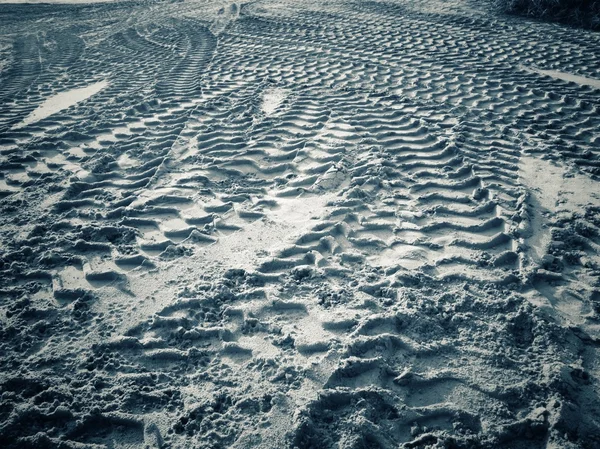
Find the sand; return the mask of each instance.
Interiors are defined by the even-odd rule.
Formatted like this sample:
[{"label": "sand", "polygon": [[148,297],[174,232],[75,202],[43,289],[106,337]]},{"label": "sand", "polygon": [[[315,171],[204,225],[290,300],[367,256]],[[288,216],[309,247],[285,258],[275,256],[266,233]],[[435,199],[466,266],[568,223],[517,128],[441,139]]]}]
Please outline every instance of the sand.
[{"label": "sand", "polygon": [[0,446],[8,448],[115,449],[136,448],[386,448],[600,449],[600,193],[599,34],[495,14],[484,2],[260,0],[252,3],[147,1],[24,5],[0,3]]},{"label": "sand", "polygon": [[53,115],[78,103],[98,93],[109,84],[105,81],[101,81],[85,87],[73,89],[58,93],[47,99],[24,119],[21,123],[16,125],[11,129],[19,129]]}]

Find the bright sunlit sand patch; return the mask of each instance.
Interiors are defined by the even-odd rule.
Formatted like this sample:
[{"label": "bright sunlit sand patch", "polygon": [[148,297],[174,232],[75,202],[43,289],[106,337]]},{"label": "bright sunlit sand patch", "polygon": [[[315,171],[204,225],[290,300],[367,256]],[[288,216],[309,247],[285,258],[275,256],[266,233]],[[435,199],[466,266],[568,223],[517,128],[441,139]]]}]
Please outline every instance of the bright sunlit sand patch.
[{"label": "bright sunlit sand patch", "polygon": [[519,168],[520,180],[530,189],[529,198],[530,203],[534,206],[531,213],[531,226],[532,230],[529,242],[534,260],[539,261],[546,254],[552,239],[551,231],[547,223],[547,218],[545,214],[549,213],[553,216],[561,212],[567,212],[572,213],[584,210],[586,206],[593,205],[597,208],[600,203],[600,197],[597,193],[596,185],[594,181],[579,173],[568,170],[563,164],[542,159],[529,155],[524,155],[520,157]]},{"label": "bright sunlit sand patch", "polygon": [[574,82],[583,85],[587,85],[596,88],[600,89],[600,80],[598,79],[590,78],[572,74],[567,72],[563,72],[556,70],[544,70],[533,67],[527,67],[523,66],[522,68],[528,71],[537,73],[548,76],[565,81],[570,82]]},{"label": "bright sunlit sand patch", "polygon": [[15,129],[24,127],[30,124],[37,122],[54,114],[70,107],[96,94],[108,86],[109,83],[104,80],[85,87],[74,89],[59,93],[49,98],[40,105],[19,124],[14,127]]},{"label": "bright sunlit sand patch", "polygon": [[276,110],[282,103],[288,94],[288,92],[286,89],[278,88],[272,88],[266,90],[263,94],[263,99],[261,107],[262,111],[268,116],[272,115]]}]

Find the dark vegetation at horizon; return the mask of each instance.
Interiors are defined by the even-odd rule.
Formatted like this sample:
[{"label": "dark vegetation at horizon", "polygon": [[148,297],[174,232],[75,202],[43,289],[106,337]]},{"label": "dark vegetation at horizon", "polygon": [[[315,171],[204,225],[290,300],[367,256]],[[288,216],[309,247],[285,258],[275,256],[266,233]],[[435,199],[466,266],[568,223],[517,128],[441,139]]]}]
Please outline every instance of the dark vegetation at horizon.
[{"label": "dark vegetation at horizon", "polygon": [[518,14],[536,18],[546,19],[584,28],[600,31],[600,0],[495,0],[496,6],[504,12],[511,14]]}]

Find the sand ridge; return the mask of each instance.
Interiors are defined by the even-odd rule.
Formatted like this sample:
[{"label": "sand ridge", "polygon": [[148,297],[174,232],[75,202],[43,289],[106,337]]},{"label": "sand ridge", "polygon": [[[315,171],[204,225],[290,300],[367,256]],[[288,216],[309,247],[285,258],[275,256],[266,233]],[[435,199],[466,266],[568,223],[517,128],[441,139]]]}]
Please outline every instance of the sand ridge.
[{"label": "sand ridge", "polygon": [[[597,34],[489,15],[465,2],[379,2],[263,0],[247,4],[231,2],[132,2],[85,5],[1,5],[0,58],[8,62],[0,67],[0,228],[0,347],[0,444],[7,447],[172,448],[305,448],[370,447],[593,448],[599,446],[598,285],[600,199],[596,192],[600,135],[599,92],[593,82],[600,66]],[[44,105],[66,92],[86,93],[43,114]]]}]

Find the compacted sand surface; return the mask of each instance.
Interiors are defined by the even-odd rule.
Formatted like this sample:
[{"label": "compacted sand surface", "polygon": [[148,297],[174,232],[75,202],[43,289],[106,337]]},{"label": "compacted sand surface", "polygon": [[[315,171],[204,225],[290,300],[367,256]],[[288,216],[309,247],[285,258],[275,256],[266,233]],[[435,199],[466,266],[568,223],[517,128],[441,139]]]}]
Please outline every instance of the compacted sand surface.
[{"label": "compacted sand surface", "polygon": [[600,34],[492,14],[484,3],[467,1],[259,0],[247,3],[208,1],[0,5],[0,446],[4,448],[117,449],[132,448],[285,448],[310,449],[383,448],[600,449]]}]

